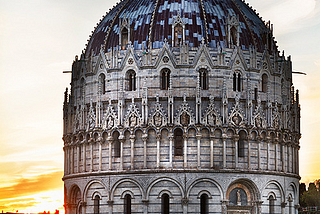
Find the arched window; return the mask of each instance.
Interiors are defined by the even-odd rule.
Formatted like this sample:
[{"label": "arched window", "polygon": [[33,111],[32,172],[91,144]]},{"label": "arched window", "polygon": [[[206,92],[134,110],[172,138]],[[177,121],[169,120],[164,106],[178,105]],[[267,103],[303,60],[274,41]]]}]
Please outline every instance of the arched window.
[{"label": "arched window", "polygon": [[200,198],[200,214],[207,214],[208,212],[208,195],[206,194],[202,194]]},{"label": "arched window", "polygon": [[267,87],[268,89],[267,85],[268,87],[268,76],[265,74],[263,74],[262,77],[262,92],[266,93],[267,91]]},{"label": "arched window", "polygon": [[99,77],[99,87],[101,94],[105,94],[105,75],[103,74],[102,73]]},{"label": "arched window", "polygon": [[243,131],[242,130],[239,134],[238,149],[238,157],[245,157],[245,145],[246,133]]},{"label": "arched window", "polygon": [[231,44],[232,46],[236,46],[237,44],[237,31],[236,27],[232,27],[230,30],[231,36],[230,40],[231,38]]},{"label": "arched window", "polygon": [[100,205],[100,198],[97,194],[94,198],[94,214],[99,214],[99,213],[100,209],[99,211]]},{"label": "arched window", "polygon": [[120,147],[119,134],[118,132],[114,132],[113,136],[114,152],[114,157],[120,157]]},{"label": "arched window", "polygon": [[127,28],[123,28],[121,32],[121,49],[124,50],[125,50],[127,45],[128,45],[129,36],[128,35],[128,30]]},{"label": "arched window", "polygon": [[200,81],[200,88],[203,90],[208,90],[208,73],[206,69],[200,69],[199,73]]},{"label": "arched window", "polygon": [[164,90],[168,90],[168,89],[170,86],[170,74],[172,72],[168,69],[163,69],[161,72],[161,89]]},{"label": "arched window", "polygon": [[238,92],[242,91],[241,88],[242,87],[241,80],[241,74],[239,73],[234,73],[233,76],[233,91],[240,91]]},{"label": "arched window", "polygon": [[131,70],[130,69],[127,73],[126,82],[127,80],[127,90],[130,91],[135,91],[136,89],[136,75],[135,71]]},{"label": "arched window", "polygon": [[126,194],[124,198],[124,214],[131,214],[131,195],[127,194]]},{"label": "arched window", "polygon": [[165,193],[161,196],[161,213],[164,214],[169,214],[170,207],[169,204],[170,206],[169,195]]},{"label": "arched window", "polygon": [[177,24],[174,28],[174,46],[176,47],[180,47],[181,44],[182,46],[183,40],[183,26],[182,28],[181,24]]},{"label": "arched window", "polygon": [[181,129],[176,129],[174,132],[174,155],[177,156],[182,156],[183,154],[183,133]]},{"label": "arched window", "polygon": [[273,195],[270,195],[268,199],[269,201],[269,214],[274,214],[275,212],[275,199]]}]

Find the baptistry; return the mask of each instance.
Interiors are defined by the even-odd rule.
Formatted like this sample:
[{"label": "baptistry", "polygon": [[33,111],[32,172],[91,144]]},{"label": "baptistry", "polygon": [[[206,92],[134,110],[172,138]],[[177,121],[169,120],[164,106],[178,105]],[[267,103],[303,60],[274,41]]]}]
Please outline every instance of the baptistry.
[{"label": "baptistry", "polygon": [[64,174],[65,208],[67,214],[110,214],[114,213],[167,214],[211,214],[215,213],[230,214],[295,214],[299,206],[298,188],[299,184],[299,163],[300,115],[299,94],[292,85],[292,59],[279,50],[273,34],[273,24],[264,21],[254,9],[242,0],[123,0],[105,14],[94,29],[81,56],[76,56],[72,66],[71,88],[65,92],[64,105]]}]

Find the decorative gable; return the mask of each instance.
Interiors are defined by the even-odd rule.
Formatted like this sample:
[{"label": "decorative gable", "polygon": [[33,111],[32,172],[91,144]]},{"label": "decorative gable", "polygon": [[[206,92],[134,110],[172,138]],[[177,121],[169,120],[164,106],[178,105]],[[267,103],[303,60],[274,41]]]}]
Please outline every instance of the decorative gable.
[{"label": "decorative gable", "polygon": [[245,117],[245,115],[241,107],[240,106],[240,99],[239,94],[236,94],[235,101],[235,105],[232,109],[228,119],[230,124],[234,125],[235,126],[242,126],[246,124]]},{"label": "decorative gable", "polygon": [[186,94],[184,94],[184,98],[183,103],[180,107],[180,108],[177,113],[174,120],[175,124],[176,124],[184,126],[193,125],[195,124],[195,118],[189,105],[186,100]]},{"label": "decorative gable", "polygon": [[206,110],[204,114],[202,119],[202,123],[208,126],[209,125],[211,126],[220,125],[222,124],[221,117],[217,111],[214,104],[214,97],[212,96],[210,96],[210,101],[209,105]]},{"label": "decorative gable", "polygon": [[142,118],[136,105],[134,102],[134,97],[130,106],[124,119],[124,126],[129,127],[141,126],[143,122]]}]

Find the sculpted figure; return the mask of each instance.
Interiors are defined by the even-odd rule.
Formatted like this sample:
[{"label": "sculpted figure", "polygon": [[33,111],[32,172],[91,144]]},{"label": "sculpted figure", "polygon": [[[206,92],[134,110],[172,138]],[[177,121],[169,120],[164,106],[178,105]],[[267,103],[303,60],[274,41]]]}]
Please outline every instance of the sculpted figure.
[{"label": "sculpted figure", "polygon": [[189,116],[186,112],[182,112],[184,113],[182,114],[180,120],[181,118],[181,124],[186,126],[187,125],[189,124],[190,117]]},{"label": "sculpted figure", "polygon": [[157,112],[154,117],[154,125],[157,126],[161,126],[162,124],[162,118],[159,112]]}]

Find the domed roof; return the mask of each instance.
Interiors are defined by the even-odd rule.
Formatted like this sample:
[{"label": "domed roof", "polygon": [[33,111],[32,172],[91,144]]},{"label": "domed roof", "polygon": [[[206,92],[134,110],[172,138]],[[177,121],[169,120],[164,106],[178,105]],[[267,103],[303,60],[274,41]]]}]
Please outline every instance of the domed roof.
[{"label": "domed roof", "polygon": [[185,30],[185,40],[190,47],[199,47],[202,37],[210,48],[219,46],[227,47],[228,34],[227,29],[228,21],[230,17],[235,17],[238,22],[239,30],[239,44],[242,49],[248,50],[251,45],[255,46],[258,51],[262,51],[266,43],[266,36],[269,30],[259,16],[245,3],[240,0],[124,0],[119,3],[103,18],[94,31],[90,39],[86,49],[86,57],[88,57],[92,52],[94,56],[98,54],[102,46],[107,53],[119,45],[119,38],[122,26],[124,22],[130,27],[130,40],[134,49],[147,49],[152,44],[152,49],[161,48],[166,39],[170,44],[172,37],[172,25],[177,19],[181,20]]}]

